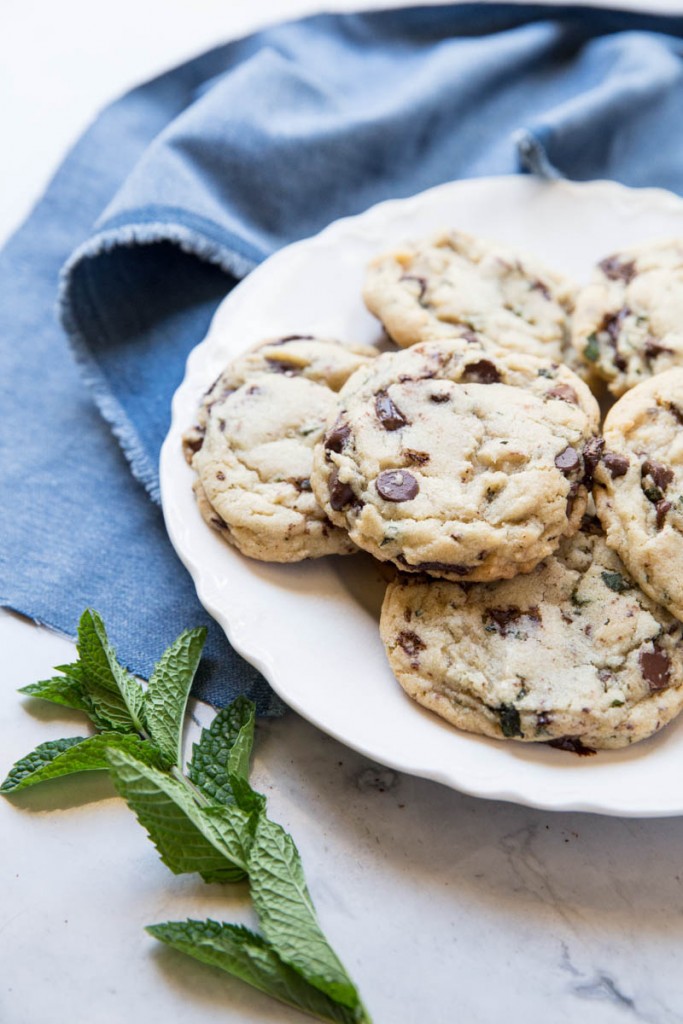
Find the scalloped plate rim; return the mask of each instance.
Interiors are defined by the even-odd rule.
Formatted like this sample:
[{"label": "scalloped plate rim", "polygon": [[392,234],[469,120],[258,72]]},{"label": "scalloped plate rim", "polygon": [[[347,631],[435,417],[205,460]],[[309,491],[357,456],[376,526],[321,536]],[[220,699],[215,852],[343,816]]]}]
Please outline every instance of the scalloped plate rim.
[{"label": "scalloped plate rim", "polygon": [[[414,220],[421,207],[450,202],[470,192],[509,190],[525,198],[552,191],[581,203],[603,197],[608,202],[637,208],[655,207],[680,217],[683,231],[683,199],[661,188],[631,188],[612,181],[571,182],[564,180],[545,182],[525,175],[467,179],[442,184],[410,197],[385,200],[362,213],[337,220],[312,237],[298,241],[277,252],[258,267],[224,299],[215,314],[206,337],[189,353],[184,380],[173,397],[171,426],[161,449],[160,467],[162,508],[171,543],[194,580],[200,602],[221,626],[233,647],[262,673],[279,696],[297,712],[343,744],[394,769],[435,781],[473,796],[513,802],[545,810],[574,811],[638,817],[664,817],[683,813],[683,785],[679,803],[635,803],[615,794],[609,799],[592,799],[587,793],[592,783],[583,780],[592,774],[592,759],[581,759],[580,784],[556,786],[551,779],[543,783],[544,764],[532,785],[503,779],[498,772],[455,775],[442,765],[426,763],[424,755],[411,758],[405,752],[398,756],[382,746],[379,757],[377,745],[350,734],[329,718],[321,718],[283,682],[273,664],[274,653],[232,608],[227,612],[215,579],[183,531],[176,506],[180,486],[186,486],[190,472],[180,454],[179,439],[187,424],[187,411],[195,406],[199,383],[203,389],[212,379],[206,375],[210,356],[216,357],[225,323],[233,314],[233,307],[246,305],[252,295],[294,261],[349,236],[366,239],[372,231],[403,219]],[[492,744],[498,749],[501,742],[459,733],[461,742]],[[247,560],[221,542],[229,559]],[[619,752],[600,752],[601,762]],[[433,717],[415,706],[413,713]]]}]

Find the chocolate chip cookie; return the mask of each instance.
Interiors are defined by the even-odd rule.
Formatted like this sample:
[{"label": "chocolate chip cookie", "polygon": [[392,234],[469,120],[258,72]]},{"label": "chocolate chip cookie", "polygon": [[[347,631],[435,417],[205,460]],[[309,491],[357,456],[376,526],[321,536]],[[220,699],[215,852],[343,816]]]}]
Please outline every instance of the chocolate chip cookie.
[{"label": "chocolate chip cookie", "polygon": [[459,728],[495,738],[547,743],[584,754],[598,748],[622,747],[652,735],[683,709],[683,625],[644,594],[606,542],[596,519],[587,516],[583,528],[529,574],[508,581],[464,587],[449,581],[418,581],[403,577],[388,586],[379,626],[392,670],[402,687],[414,699]]},{"label": "chocolate chip cookie", "polygon": [[202,445],[194,455],[192,465],[198,476],[197,496],[204,519],[245,555],[262,561],[287,562],[330,554],[347,554],[357,550],[344,531],[331,524],[311,490],[310,477],[313,446],[322,436],[326,421],[335,405],[335,394],[330,389],[305,378],[262,373],[255,376],[226,396],[215,400],[209,412]]},{"label": "chocolate chip cookie", "polygon": [[451,579],[490,580],[527,572],[577,528],[586,505],[599,412],[590,390],[567,367],[520,354],[495,352],[475,342],[453,339],[423,343],[402,351],[384,354],[357,371],[339,393],[336,412],[314,454],[311,482],[318,501],[332,521],[349,532],[352,541],[382,561],[390,560],[405,571],[424,572]]},{"label": "chocolate chip cookie", "polygon": [[300,376],[338,391],[353,372],[378,353],[374,348],[356,345],[344,345],[335,340],[308,335],[289,335],[260,343],[232,361],[213,383],[204,396],[198,411],[196,424],[183,435],[183,450],[189,463],[202,445],[209,413],[215,403],[229,396],[248,380],[261,373],[271,373],[289,377]]},{"label": "chocolate chip cookie", "polygon": [[607,415],[604,426],[604,451],[595,472],[595,497],[597,509],[606,531],[608,544],[617,551],[643,590],[679,618],[683,620],[683,367],[661,373],[632,389],[617,402]]},{"label": "chocolate chip cookie", "polygon": [[468,329],[485,335],[494,345],[556,361],[572,360],[568,318],[573,306],[575,285],[567,279],[509,248],[456,231],[381,255],[369,267],[364,294],[366,305],[381,321],[387,334],[403,348],[431,338],[454,336]]},{"label": "chocolate chip cookie", "polygon": [[683,365],[683,239],[638,246],[609,256],[599,263],[589,284],[578,293],[573,321],[573,343],[579,355],[607,384],[612,394],[618,397],[642,381],[673,366]]}]

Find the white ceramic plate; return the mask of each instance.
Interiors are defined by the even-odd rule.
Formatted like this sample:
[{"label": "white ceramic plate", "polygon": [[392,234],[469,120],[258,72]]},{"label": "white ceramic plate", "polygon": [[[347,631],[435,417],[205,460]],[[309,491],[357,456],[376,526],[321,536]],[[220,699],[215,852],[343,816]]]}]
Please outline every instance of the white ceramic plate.
[{"label": "white ceramic plate", "polygon": [[655,737],[632,748],[581,758],[540,745],[495,741],[459,732],[407,699],[388,668],[376,625],[384,587],[379,566],[365,555],[284,566],[249,561],[224,543],[199,517],[192,493],[192,473],[181,455],[181,434],[192,422],[201,395],[232,356],[259,340],[291,333],[315,333],[368,344],[381,337],[376,321],[366,312],[360,297],[365,265],[373,255],[397,243],[454,226],[521,247],[583,281],[596,260],[620,247],[660,236],[683,235],[683,201],[661,190],[630,190],[613,183],[542,182],[525,176],[462,181],[441,186],[410,198],[383,203],[361,215],[336,222],[316,237],[295,244],[271,257],[234,290],[219,307],[207,338],[189,356],[186,377],[174,398],[172,424],[161,455],[162,502],[170,539],[194,579],[201,602],[220,624],[235,648],[262,672],[285,702],[329,734],[385,765],[437,781],[472,794],[558,810],[581,810],[636,817],[683,814],[683,718]]}]

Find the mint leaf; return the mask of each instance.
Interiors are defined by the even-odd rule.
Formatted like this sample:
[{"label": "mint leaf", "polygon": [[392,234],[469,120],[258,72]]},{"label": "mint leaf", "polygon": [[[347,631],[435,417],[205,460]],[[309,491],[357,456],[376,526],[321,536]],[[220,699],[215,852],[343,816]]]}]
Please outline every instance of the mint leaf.
[{"label": "mint leaf", "polygon": [[245,878],[246,860],[235,855],[236,845],[224,842],[219,830],[199,806],[185,785],[168,774],[150,767],[120,751],[111,749],[108,756],[112,776],[117,790],[134,812],[156,847],[164,863],[176,874],[198,872],[206,882],[232,882]]},{"label": "mint leaf", "polygon": [[114,651],[109,642],[101,617],[94,610],[86,610],[79,621],[77,647],[81,661],[70,667],[101,721],[114,731],[142,731],[142,713],[144,694],[141,686],[118,662]]},{"label": "mint leaf", "polygon": [[246,779],[231,773],[229,777],[231,789],[236,803],[238,807],[247,812],[256,812],[257,815],[265,813],[266,805],[266,800],[265,796],[255,791]]},{"label": "mint leaf", "polygon": [[65,676],[58,676],[22,687],[19,692],[26,695],[47,700],[60,705],[85,712],[89,714],[91,710],[91,703],[84,697],[81,685],[76,679]]},{"label": "mint leaf", "polygon": [[255,718],[255,705],[245,698],[240,696],[227,708],[229,724],[229,729],[234,738],[229,754],[228,766],[230,773],[247,781],[249,777],[250,761],[254,738]]},{"label": "mint leaf", "polygon": [[184,632],[169,646],[155,666],[145,695],[144,714],[146,725],[151,737],[161,751],[168,766],[179,765],[181,761],[181,747],[182,729],[188,696],[200,659],[207,632],[205,627]]},{"label": "mint leaf", "polygon": [[180,744],[186,704],[205,638],[205,629],[185,631],[161,656],[146,692],[118,662],[98,613],[88,609],[80,619],[78,635],[79,661],[56,669],[64,674],[23,688],[21,692],[86,712],[102,733],[46,742],[14,765],[0,790],[10,794],[42,781],[79,771],[108,769],[115,785],[148,833],[165,864],[175,873],[198,872],[206,882],[234,882],[249,877],[250,889],[265,938],[237,926],[195,921],[169,923],[148,928],[151,934],[195,957],[220,967],[280,1000],[322,1020],[344,1024],[369,1024],[369,1019],[354,985],[322,933],[304,879],[300,857],[291,836],[265,816],[265,797],[252,789],[248,776],[254,733],[254,705],[242,697],[218,715],[193,748],[188,780],[181,772]]},{"label": "mint leaf", "polygon": [[[218,713],[208,729],[203,729],[199,742],[193,745],[192,757],[188,767],[189,778],[208,798],[219,803],[228,804],[235,802],[233,784],[236,779],[248,780],[249,760],[253,743],[255,714],[254,704],[243,697],[238,697],[231,705]],[[242,786],[242,792],[246,800],[246,790]]]},{"label": "mint leaf", "polygon": [[108,770],[107,750],[112,747],[125,751],[138,757],[150,760],[158,759],[158,753],[152,745],[143,741],[139,737],[114,733],[103,733],[90,737],[76,737],[49,741],[38,746],[33,752],[16,762],[0,787],[0,792],[6,793],[18,791],[47,780],[83,771]]},{"label": "mint leaf", "polygon": [[295,971],[282,961],[277,954],[262,937],[243,927],[215,922],[187,920],[183,922],[168,922],[147,927],[147,932],[160,941],[200,961],[223,970],[276,999],[322,1020],[342,1024],[359,1024],[369,1018],[338,1004],[309,984]]},{"label": "mint leaf", "polygon": [[[112,728],[112,716],[107,714],[100,715],[87,693],[82,680],[82,669],[80,663],[56,667],[56,671],[64,672],[64,676],[57,676],[20,688],[20,693],[85,712],[97,729],[106,731]],[[123,732],[130,732],[130,719],[125,709],[123,713],[124,719]],[[116,721],[119,722],[120,716],[116,716]]]},{"label": "mint leaf", "polygon": [[58,665],[55,670],[66,674],[62,676],[54,676],[41,682],[22,687],[19,692],[53,702],[63,706],[85,712],[95,728],[105,731],[115,729],[122,733],[130,733],[131,729],[130,717],[119,697],[116,710],[112,713],[108,712],[111,701],[109,697],[98,702],[103,711],[101,715],[89,695],[83,681],[83,670],[80,662],[76,662],[72,665]]},{"label": "mint leaf", "polygon": [[263,933],[269,942],[282,959],[293,967],[314,986],[336,1001],[352,1009],[361,1006],[358,994],[339,959],[329,945],[319,925],[305,881],[300,856],[292,839],[279,825],[262,816],[257,825],[248,863],[251,894]]}]

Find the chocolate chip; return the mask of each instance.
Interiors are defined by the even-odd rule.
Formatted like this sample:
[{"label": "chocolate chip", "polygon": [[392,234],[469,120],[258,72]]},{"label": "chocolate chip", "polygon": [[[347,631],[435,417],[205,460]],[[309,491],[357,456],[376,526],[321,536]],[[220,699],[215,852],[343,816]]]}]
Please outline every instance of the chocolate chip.
[{"label": "chocolate chip", "polygon": [[220,392],[216,394],[223,378],[222,373],[213,383],[206,392],[204,396],[204,406],[206,411],[209,412],[217,402],[224,400],[231,395],[234,394],[237,389],[230,386],[224,386]]},{"label": "chocolate chip", "polygon": [[504,636],[507,632],[507,628],[511,622],[517,621],[521,614],[521,610],[517,607],[511,607],[507,608],[493,608],[484,610],[484,620],[491,620],[499,632]]},{"label": "chocolate chip", "polygon": [[609,452],[605,452],[602,457],[603,462],[613,479],[624,476],[627,472],[629,467],[629,461],[628,457]]},{"label": "chocolate chip", "polygon": [[523,610],[518,607],[512,606],[511,607],[493,608],[486,609],[484,616],[485,621],[489,620],[501,635],[507,636],[511,624],[517,624],[519,620],[524,618],[536,623],[541,622],[541,616],[538,606],[533,606],[527,610]]},{"label": "chocolate chip", "polygon": [[566,514],[567,518],[571,518],[575,501],[580,488],[580,483],[577,481],[571,483],[566,502]]},{"label": "chocolate chip", "polygon": [[657,487],[664,491],[674,478],[674,473],[672,469],[650,460],[646,460],[642,465],[641,472],[642,477],[649,475]]},{"label": "chocolate chip", "polygon": [[552,297],[551,293],[547,286],[544,282],[537,278],[532,284],[530,290],[535,291],[539,291],[547,301],[551,301]]},{"label": "chocolate chip", "polygon": [[402,631],[396,638],[398,644],[411,659],[416,659],[419,652],[426,649],[426,645],[419,635],[412,631]]},{"label": "chocolate chip", "polygon": [[672,508],[672,503],[663,499],[656,503],[656,526],[658,530],[663,527],[668,511]]},{"label": "chocolate chip", "polygon": [[399,554],[396,560],[409,569],[417,572],[434,573],[446,573],[461,576],[467,576],[472,570],[472,568],[464,565],[439,561],[430,561],[418,563],[414,565],[408,562],[403,554]]},{"label": "chocolate chip", "polygon": [[459,337],[466,341],[469,344],[480,344],[481,340],[479,335],[475,331],[470,328],[466,328],[462,329]]},{"label": "chocolate chip", "polygon": [[290,342],[302,340],[315,340],[315,336],[309,335],[302,335],[292,334],[267,343],[272,347],[286,344]]},{"label": "chocolate chip", "polygon": [[348,424],[340,416],[331,429],[325,436],[324,441],[324,448],[328,451],[340,453],[345,446],[351,434],[351,430]]},{"label": "chocolate chip", "polygon": [[571,472],[578,468],[580,464],[580,458],[578,453],[573,447],[569,446],[555,457],[554,462],[556,467],[566,474]]},{"label": "chocolate chip", "polygon": [[621,280],[628,284],[637,274],[634,261],[621,261],[617,256],[611,256],[602,260],[598,265],[606,277],[611,280]]},{"label": "chocolate chip", "polygon": [[339,511],[354,503],[355,499],[355,495],[350,485],[339,480],[338,469],[335,467],[331,472],[328,485],[330,496],[330,505],[335,511]]},{"label": "chocolate chip", "polygon": [[537,728],[541,729],[545,728],[552,723],[553,715],[549,712],[542,712],[537,714],[536,719]]},{"label": "chocolate chip", "polygon": [[500,374],[495,364],[488,360],[484,359],[468,364],[464,370],[460,380],[465,383],[472,382],[483,384],[490,384],[500,382],[501,379]]},{"label": "chocolate chip", "polygon": [[604,450],[605,442],[604,437],[597,436],[589,439],[584,446],[583,451],[584,468],[585,468],[583,481],[588,487],[592,483],[595,470]]},{"label": "chocolate chip", "polygon": [[584,514],[582,518],[580,527],[581,531],[589,535],[602,535],[603,532],[601,523],[597,516],[588,514]]},{"label": "chocolate chip", "polygon": [[379,391],[375,398],[375,408],[377,417],[386,431],[393,431],[399,429],[408,424],[407,420],[389,396],[386,391]]},{"label": "chocolate chip", "polygon": [[614,363],[617,369],[623,372],[627,369],[627,363],[625,358],[619,353],[618,346],[618,342],[619,336],[624,319],[632,313],[628,307],[622,307],[616,314],[606,313],[597,331],[607,333],[610,344],[614,351]]},{"label": "chocolate chip", "polygon": [[410,274],[403,274],[399,281],[414,281],[418,283],[420,287],[420,291],[418,297],[418,301],[422,302],[427,290],[427,279],[421,276]]},{"label": "chocolate chip", "polygon": [[296,366],[284,359],[280,359],[275,356],[267,356],[266,361],[275,372],[290,376],[295,376],[301,373],[301,368]]},{"label": "chocolate chip", "polygon": [[554,386],[551,390],[546,393],[546,397],[561,400],[571,404],[578,405],[578,397],[575,390],[568,384],[560,382]]},{"label": "chocolate chip", "polygon": [[216,473],[216,479],[223,481],[225,480],[225,475],[223,471],[219,470]]},{"label": "chocolate chip", "polygon": [[450,400],[450,395],[442,393],[434,393],[429,396],[431,402],[439,404],[447,402]]},{"label": "chocolate chip", "polygon": [[649,685],[650,692],[655,692],[666,689],[670,684],[670,660],[667,654],[653,644],[653,652],[641,651],[639,655],[639,662],[642,675]]},{"label": "chocolate chip", "polygon": [[606,313],[598,330],[607,333],[611,343],[616,347],[621,326],[624,320],[631,312],[628,307],[623,307],[614,314]]},{"label": "chocolate chip", "polygon": [[196,428],[197,432],[193,437],[186,436],[184,439],[184,445],[185,449],[195,455],[202,447],[205,436],[205,431],[202,429],[200,434],[199,428]]},{"label": "chocolate chip", "polygon": [[405,448],[407,449],[403,449],[403,454],[409,463],[415,465],[423,465],[430,461],[430,457],[429,453]]},{"label": "chocolate chip", "polygon": [[660,344],[652,338],[647,338],[644,344],[644,353],[646,360],[651,361],[663,354],[672,354],[673,350]]},{"label": "chocolate chip", "polygon": [[574,753],[580,756],[589,756],[596,753],[595,749],[586,746],[579,737],[564,736],[559,738],[548,741],[547,745],[555,748]]},{"label": "chocolate chip", "polygon": [[414,499],[419,491],[419,485],[414,476],[405,470],[386,470],[379,475],[376,481],[377,491],[385,500],[398,503]]},{"label": "chocolate chip", "polygon": [[679,408],[673,403],[669,402],[667,405],[668,410],[674,417],[679,424],[683,426],[683,411]]}]

